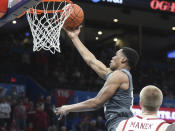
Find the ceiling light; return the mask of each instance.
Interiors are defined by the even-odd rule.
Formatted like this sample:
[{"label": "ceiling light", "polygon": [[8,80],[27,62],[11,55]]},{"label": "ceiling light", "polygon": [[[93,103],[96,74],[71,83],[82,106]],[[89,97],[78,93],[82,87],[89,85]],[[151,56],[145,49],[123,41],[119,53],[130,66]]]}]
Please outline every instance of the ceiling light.
[{"label": "ceiling light", "polygon": [[98,37],[94,38],[97,40],[100,38]]},{"label": "ceiling light", "polygon": [[116,38],[114,38],[113,41],[116,42],[119,40]]},{"label": "ceiling light", "polygon": [[171,30],[175,31],[175,26],[171,28],[173,29]]},{"label": "ceiling light", "polygon": [[30,34],[29,32],[25,32],[25,36],[27,37],[31,35]]},{"label": "ceiling light", "polygon": [[15,24],[17,23],[16,20],[13,20],[12,23]]},{"label": "ceiling light", "polygon": [[104,33],[102,31],[98,31],[98,35],[102,35]]},{"label": "ceiling light", "polygon": [[117,23],[119,20],[115,18],[114,20],[113,18],[113,22]]}]

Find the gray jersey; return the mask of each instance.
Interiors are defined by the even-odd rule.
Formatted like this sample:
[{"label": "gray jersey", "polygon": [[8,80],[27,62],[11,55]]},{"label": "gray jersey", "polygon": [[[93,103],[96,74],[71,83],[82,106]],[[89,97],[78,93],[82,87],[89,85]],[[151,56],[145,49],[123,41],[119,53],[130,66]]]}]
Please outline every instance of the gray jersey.
[{"label": "gray jersey", "polygon": [[[126,90],[121,89],[119,88],[116,92],[104,105],[104,110],[106,121],[106,125],[108,129],[108,131],[113,131],[121,121],[129,118],[133,116],[131,109],[133,102],[133,88],[132,77],[131,73],[127,70],[125,69],[121,69],[122,72],[126,73],[129,79],[129,88]],[[108,79],[108,76],[112,73],[108,74],[106,78]]]}]

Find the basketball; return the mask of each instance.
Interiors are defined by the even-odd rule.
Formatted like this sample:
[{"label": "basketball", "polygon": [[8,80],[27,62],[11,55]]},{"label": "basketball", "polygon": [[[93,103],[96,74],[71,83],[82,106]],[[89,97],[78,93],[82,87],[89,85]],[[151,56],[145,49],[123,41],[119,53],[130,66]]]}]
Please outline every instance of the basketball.
[{"label": "basketball", "polygon": [[70,15],[66,20],[64,24],[64,27],[69,30],[73,30],[80,25],[81,25],[84,19],[84,13],[82,9],[79,5],[75,4],[71,4],[73,5],[70,7],[72,7],[72,11]]}]

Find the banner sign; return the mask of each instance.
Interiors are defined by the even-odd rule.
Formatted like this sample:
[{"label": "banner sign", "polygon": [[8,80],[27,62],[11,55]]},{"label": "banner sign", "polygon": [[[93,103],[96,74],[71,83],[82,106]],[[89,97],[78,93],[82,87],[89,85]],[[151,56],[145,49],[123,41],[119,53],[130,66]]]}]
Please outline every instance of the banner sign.
[{"label": "banner sign", "polygon": [[79,0],[77,1],[92,3],[97,4],[108,5],[106,6],[111,5],[115,5],[113,6],[117,5],[115,4],[125,6],[127,8],[133,8],[149,10],[155,10],[161,12],[159,11],[164,12],[168,12],[175,13],[175,0],[174,2],[169,0],[87,0],[85,1]]},{"label": "banner sign", "polygon": [[[175,103],[174,105],[175,101],[174,99],[172,99],[165,98],[164,97],[163,102],[161,106],[164,107],[175,108]],[[134,103],[135,105],[139,105],[139,99],[140,101],[139,96],[140,95],[135,94],[134,97]]]},{"label": "banner sign", "polygon": [[11,95],[11,94],[14,90],[16,93],[16,95],[21,95],[19,94],[24,93],[25,95],[26,91],[26,86],[25,85],[11,84],[6,84],[0,83],[0,96],[6,96]]},{"label": "banner sign", "polygon": [[[159,118],[164,120],[169,123],[171,123],[175,122],[175,109],[171,108],[160,108],[160,110],[159,110],[157,115],[158,115]],[[132,108],[134,115],[140,115],[141,114],[141,110],[140,106],[134,105],[133,106],[133,110]]]},{"label": "banner sign", "polygon": [[[81,102],[88,99],[93,98],[97,95],[97,92],[92,92],[82,91],[78,91],[70,90],[58,89],[60,90],[56,90],[56,96],[57,104],[61,105],[63,104],[69,104]],[[166,107],[175,108],[175,100],[171,99],[168,99],[164,98],[162,105],[162,107]],[[135,94],[134,97],[134,103],[135,105],[139,105],[139,95]],[[61,101],[61,104],[60,103]]]},{"label": "banner sign", "polygon": [[97,92],[90,92],[80,91],[66,90],[62,90],[60,89],[56,91],[56,106],[59,106],[67,104],[72,104],[84,101],[91,98],[95,97],[97,94]]},{"label": "banner sign", "polygon": [[151,9],[155,10],[166,11],[170,12],[175,13],[175,2],[170,2],[163,0],[164,1],[158,0],[152,0],[150,3],[150,5]]},{"label": "banner sign", "polygon": [[94,3],[102,2],[105,3],[109,3],[118,4],[122,4],[123,2],[123,0],[90,0]]},{"label": "banner sign", "polygon": [[72,99],[72,97],[74,93],[74,91],[72,90],[57,90],[56,93],[56,105],[57,107],[63,105],[68,104],[70,99]]}]

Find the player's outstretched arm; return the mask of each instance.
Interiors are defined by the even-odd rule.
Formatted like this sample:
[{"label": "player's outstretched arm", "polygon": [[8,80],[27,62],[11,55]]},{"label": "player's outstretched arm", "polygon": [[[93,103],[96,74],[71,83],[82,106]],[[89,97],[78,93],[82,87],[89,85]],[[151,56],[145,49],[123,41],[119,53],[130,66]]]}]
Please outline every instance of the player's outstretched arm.
[{"label": "player's outstretched arm", "polygon": [[85,101],[80,103],[69,105],[65,105],[61,107],[57,108],[56,109],[56,114],[60,116],[59,119],[63,118],[61,117],[71,112],[77,112],[88,111],[92,111],[97,109],[103,106],[105,102],[109,100],[115,93],[122,83],[124,81],[128,78],[120,72],[122,71],[116,71],[111,74],[101,90],[99,92],[96,97]]},{"label": "player's outstretched arm", "polygon": [[77,49],[80,54],[84,60],[102,79],[105,79],[107,74],[112,71],[104,65],[101,61],[97,60],[95,56],[88,50],[80,40],[78,36],[79,35],[81,26],[79,26],[79,28],[75,30],[71,31],[64,29],[72,41],[74,45]]}]

